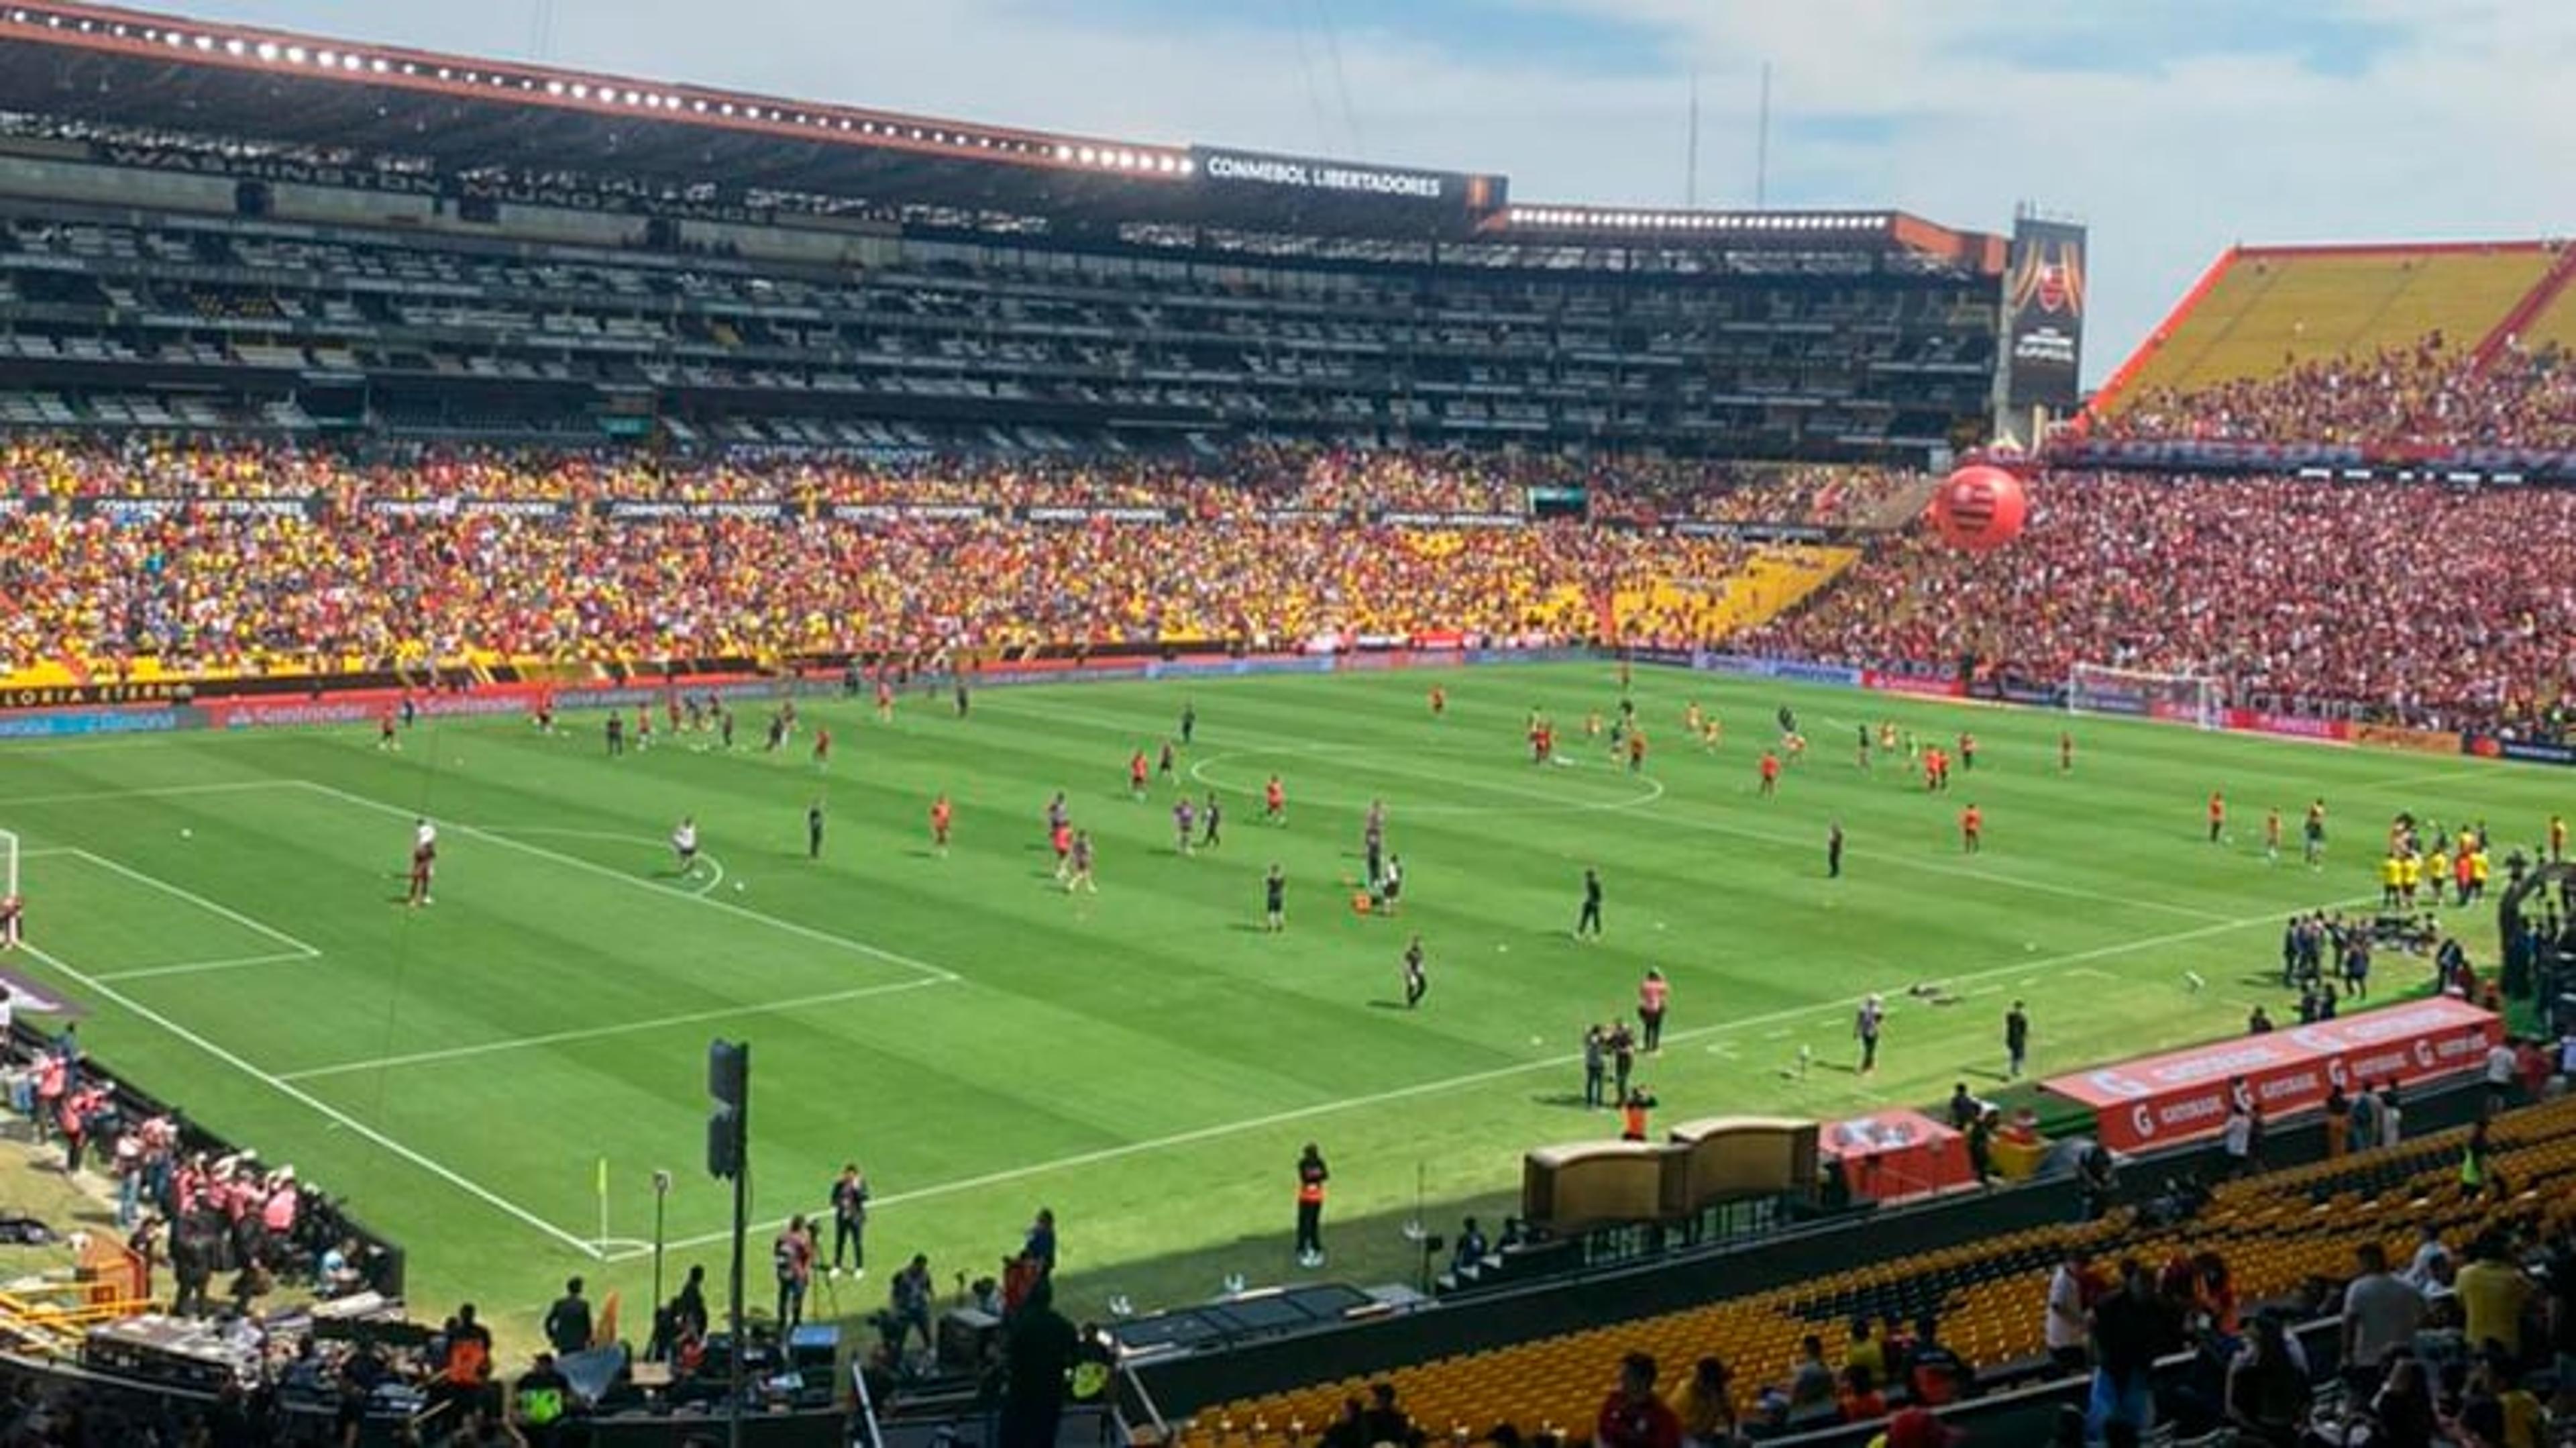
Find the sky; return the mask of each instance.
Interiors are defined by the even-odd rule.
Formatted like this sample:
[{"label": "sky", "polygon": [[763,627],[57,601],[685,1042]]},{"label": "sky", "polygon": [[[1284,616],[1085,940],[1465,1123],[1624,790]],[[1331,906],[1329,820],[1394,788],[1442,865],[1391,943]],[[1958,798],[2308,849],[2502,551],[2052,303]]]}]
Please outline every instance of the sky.
[{"label": "sky", "polygon": [[2235,242],[2562,237],[2576,230],[2576,5],[2550,0],[948,0],[896,5],[877,0],[193,0],[176,8],[211,18],[997,123],[1508,174],[1515,201],[1673,205],[1691,194],[1689,104],[1696,76],[1701,124],[1696,195],[1702,205],[1749,205],[1755,196],[1760,79],[1768,63],[1772,98],[1765,194],[1770,205],[1893,207],[1961,228],[2005,232],[2022,202],[2090,224],[2092,291],[2084,370],[2089,383],[2112,371],[2218,254]]}]

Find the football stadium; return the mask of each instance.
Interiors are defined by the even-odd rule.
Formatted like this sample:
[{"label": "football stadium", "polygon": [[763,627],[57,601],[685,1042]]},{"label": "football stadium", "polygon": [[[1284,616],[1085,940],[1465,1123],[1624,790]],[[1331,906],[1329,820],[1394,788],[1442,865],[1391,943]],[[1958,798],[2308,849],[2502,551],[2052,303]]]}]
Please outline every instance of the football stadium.
[{"label": "football stadium", "polygon": [[2545,239],[2231,246],[2088,383],[2089,227],[2035,207],[1961,227],[1892,208],[1644,207],[1518,194],[1507,174],[1030,129],[366,40],[65,2],[0,7],[0,1292],[0,1444],[1547,1445],[2542,1444],[2576,1441],[2576,789],[2576,247]]}]

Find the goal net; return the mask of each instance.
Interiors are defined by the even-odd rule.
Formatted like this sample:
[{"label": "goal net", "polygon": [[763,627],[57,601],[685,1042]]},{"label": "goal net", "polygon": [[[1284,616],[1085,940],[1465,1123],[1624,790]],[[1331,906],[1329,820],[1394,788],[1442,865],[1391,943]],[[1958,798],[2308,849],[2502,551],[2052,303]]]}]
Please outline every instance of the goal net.
[{"label": "goal net", "polygon": [[2071,668],[2066,692],[2067,708],[2072,713],[2141,717],[2188,723],[2204,729],[2217,729],[2223,725],[2223,709],[2215,681],[2203,675],[2163,673],[2080,663]]}]

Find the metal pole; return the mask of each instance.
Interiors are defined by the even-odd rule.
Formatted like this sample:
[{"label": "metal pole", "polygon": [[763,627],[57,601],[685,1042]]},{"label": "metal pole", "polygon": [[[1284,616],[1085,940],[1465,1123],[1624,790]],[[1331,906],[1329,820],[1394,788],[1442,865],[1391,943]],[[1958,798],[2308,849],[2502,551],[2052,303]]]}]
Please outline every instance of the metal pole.
[{"label": "metal pole", "polygon": [[736,1147],[732,1211],[730,1300],[729,1305],[731,1348],[729,1360],[728,1448],[743,1448],[748,1343],[745,1328],[745,1247],[748,1213],[748,1098],[750,1094],[749,1044],[741,1045],[743,1057],[743,1101],[735,1119]]},{"label": "metal pole", "polygon": [[1757,151],[1754,205],[1757,210],[1766,207],[1771,93],[1771,64],[1766,60],[1761,67],[1759,104],[1757,126]]},{"label": "metal pole", "polygon": [[651,1310],[658,1314],[663,1305],[665,1232],[665,1211],[667,1195],[673,1179],[669,1170],[657,1170],[653,1176],[655,1199]]},{"label": "metal pole", "polygon": [[1697,187],[1700,165],[1699,155],[1700,135],[1699,74],[1694,68],[1690,76],[1688,127],[1684,205],[1688,208],[1697,208]]}]

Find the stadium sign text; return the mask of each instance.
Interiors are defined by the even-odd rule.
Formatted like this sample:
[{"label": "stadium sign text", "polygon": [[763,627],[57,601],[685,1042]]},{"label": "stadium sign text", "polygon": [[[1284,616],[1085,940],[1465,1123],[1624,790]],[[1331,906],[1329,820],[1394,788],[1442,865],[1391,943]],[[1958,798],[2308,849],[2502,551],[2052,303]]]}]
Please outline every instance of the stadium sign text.
[{"label": "stadium sign text", "polygon": [[1216,151],[1203,151],[1196,162],[1201,173],[1212,180],[1293,189],[1435,201],[1447,199],[1449,178],[1439,174]]}]

